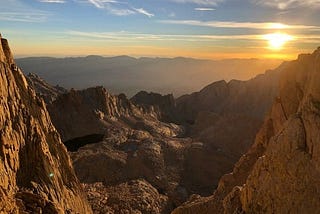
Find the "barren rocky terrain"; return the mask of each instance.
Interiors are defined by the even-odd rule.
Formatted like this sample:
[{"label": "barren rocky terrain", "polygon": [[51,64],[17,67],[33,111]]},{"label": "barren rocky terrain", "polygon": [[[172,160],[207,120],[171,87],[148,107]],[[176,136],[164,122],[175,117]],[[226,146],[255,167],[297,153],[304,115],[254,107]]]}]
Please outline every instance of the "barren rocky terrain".
[{"label": "barren rocky terrain", "polygon": [[[97,87],[80,90],[63,91],[57,96],[53,96],[47,104],[52,119],[70,153],[76,173],[81,182],[89,188],[98,184],[101,190],[124,187],[123,185],[137,180],[147,182],[146,189],[150,187],[151,193],[156,189],[158,194],[151,194],[155,201],[158,197],[166,199],[166,206],[158,208],[160,213],[167,213],[184,202],[193,194],[208,196],[214,191],[221,176],[231,171],[234,164],[251,145],[258,130],[262,124],[264,115],[275,97],[278,79],[281,68],[265,73],[247,81],[216,82],[195,93],[175,99],[172,95],[163,95],[141,91],[129,100],[124,94],[112,95],[104,87]],[[106,199],[105,204],[111,212],[119,212]],[[44,89],[39,91],[39,95],[47,97],[54,93],[43,94],[48,84],[44,83]],[[101,197],[91,197],[90,203],[100,203]],[[135,212],[128,204],[127,209],[131,212]],[[37,83],[45,82],[38,78]],[[93,212],[100,212],[95,207]]]}]

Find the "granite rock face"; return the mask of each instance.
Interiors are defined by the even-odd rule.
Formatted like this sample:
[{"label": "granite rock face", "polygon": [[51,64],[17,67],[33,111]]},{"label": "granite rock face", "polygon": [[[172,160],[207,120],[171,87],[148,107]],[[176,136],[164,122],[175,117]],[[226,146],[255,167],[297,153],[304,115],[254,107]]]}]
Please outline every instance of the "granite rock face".
[{"label": "granite rock face", "polygon": [[70,159],[65,148],[60,139],[59,135],[51,122],[48,112],[42,99],[38,98],[35,93],[28,84],[24,76],[20,70],[15,64],[13,57],[6,39],[1,38],[0,47],[0,128],[1,135],[0,142],[0,213],[92,213],[91,208],[89,206],[84,193],[80,184],[74,173]]},{"label": "granite rock face", "polygon": [[37,75],[32,73],[29,73],[26,77],[27,80],[29,85],[34,88],[38,96],[42,97],[46,103],[51,103],[61,94],[67,93],[67,90],[62,87],[58,86],[60,85],[52,86],[42,79]]},{"label": "granite rock face", "polygon": [[145,91],[140,91],[140,92],[133,96],[130,100],[135,104],[143,107],[150,111],[150,108],[157,113],[159,119],[166,122],[175,122],[179,119],[177,113],[175,109],[175,100],[172,94],[164,95],[159,94],[151,92],[149,93]]},{"label": "granite rock face", "polygon": [[248,152],[238,161],[232,173],[222,177],[216,190],[212,196],[190,201],[177,209],[172,213],[210,213],[318,213],[320,201],[319,197],[320,187],[319,179],[320,139],[320,104],[320,48],[313,53],[300,55],[298,59],[287,64],[283,68],[280,79],[278,96],[274,101],[273,105],[262,127],[258,133],[255,142]]},{"label": "granite rock face", "polygon": [[112,126],[119,127],[126,127],[140,129],[146,129],[153,133],[159,133],[170,136],[173,135],[178,135],[181,131],[177,125],[162,122],[158,120],[158,114],[152,109],[146,110],[139,106],[134,105],[131,101],[127,99],[125,95],[121,94],[117,96],[110,94],[104,87],[95,87],[82,90],[72,90],[68,93],[60,95],[55,101],[48,105],[48,109],[52,120],[62,137],[63,141],[92,134],[105,134],[107,129]]}]

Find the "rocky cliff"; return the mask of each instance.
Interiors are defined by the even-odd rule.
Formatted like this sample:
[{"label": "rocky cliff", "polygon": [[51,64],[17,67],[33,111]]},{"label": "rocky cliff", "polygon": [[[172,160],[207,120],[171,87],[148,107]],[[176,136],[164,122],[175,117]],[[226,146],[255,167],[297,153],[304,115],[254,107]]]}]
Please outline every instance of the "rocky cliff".
[{"label": "rocky cliff", "polygon": [[270,112],[266,118],[264,124],[258,133],[255,142],[248,152],[238,161],[232,173],[222,177],[216,190],[212,196],[205,198],[200,198],[190,201],[177,209],[172,213],[290,213],[320,213],[319,206],[320,202],[319,195],[320,190],[319,175],[320,139],[319,135],[320,121],[320,49],[316,49],[315,53],[299,55],[298,59],[283,66],[278,91],[278,97],[275,98]]},{"label": "rocky cliff", "polygon": [[63,88],[58,85],[54,86],[52,86],[42,79],[37,75],[32,73],[29,73],[26,77],[27,80],[29,85],[34,88],[38,96],[42,97],[45,101],[47,103],[51,103],[61,94],[67,93],[67,90]]},{"label": "rocky cliff", "polygon": [[164,95],[163,95],[156,93],[151,92],[149,93],[145,91],[140,91],[130,99],[134,104],[141,106],[145,108],[150,111],[149,108],[150,108],[157,113],[159,119],[166,122],[177,122],[178,116],[177,118],[177,113],[175,110],[175,100],[172,94]]},{"label": "rocky cliff", "polygon": [[48,109],[53,122],[61,135],[63,140],[65,141],[89,135],[95,134],[104,135],[109,127],[122,127],[140,129],[146,129],[154,134],[162,134],[170,136],[178,135],[181,131],[179,127],[173,124],[165,123],[159,121],[157,112],[153,109],[145,109],[132,103],[124,94],[117,95],[111,95],[104,87],[96,87],[83,90],[72,90],[68,93],[60,95],[55,101],[48,105]]},{"label": "rocky cliff", "polygon": [[0,128],[1,135],[0,142],[0,213],[91,213],[91,209],[87,202],[81,186],[73,171],[69,157],[65,148],[60,139],[59,135],[52,124],[44,103],[29,86],[20,69],[16,67],[8,43],[6,39],[1,38],[0,47]]}]

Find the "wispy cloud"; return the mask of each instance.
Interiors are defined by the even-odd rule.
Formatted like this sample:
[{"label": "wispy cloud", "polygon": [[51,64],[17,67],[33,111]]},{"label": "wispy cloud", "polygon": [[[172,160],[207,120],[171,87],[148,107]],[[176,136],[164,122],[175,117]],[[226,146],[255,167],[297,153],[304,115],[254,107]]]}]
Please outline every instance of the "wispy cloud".
[{"label": "wispy cloud", "polygon": [[315,7],[320,8],[320,0],[251,0],[255,3],[261,5],[263,5],[276,8],[282,10],[299,7]]},{"label": "wispy cloud", "polygon": [[126,16],[134,14],[136,14],[136,11],[135,11],[131,9],[125,9],[113,7],[112,5],[106,4],[108,5],[103,5],[105,6],[101,9],[104,9],[110,13],[111,14],[118,16]]},{"label": "wispy cloud", "polygon": [[205,8],[201,7],[203,8],[194,8],[194,10],[199,11],[214,11],[217,9],[211,8]]},{"label": "wispy cloud", "polygon": [[215,6],[224,1],[225,0],[171,0],[178,3],[191,3],[201,5],[208,5]]},{"label": "wispy cloud", "polygon": [[[244,34],[236,35],[215,35],[203,34],[197,35],[167,34],[154,34],[136,33],[124,31],[116,32],[93,32],[71,31],[67,31],[66,34],[69,35],[81,37],[100,39],[115,40],[123,41],[124,40],[172,40],[195,41],[202,41],[225,40],[265,40],[265,34],[248,34],[242,35]],[[299,35],[292,36],[292,39],[297,39],[306,40],[311,39],[316,40],[314,39],[320,40],[320,34],[310,35],[299,34]]]},{"label": "wispy cloud", "polygon": [[112,1],[112,0],[111,1],[107,0],[88,0],[88,2],[92,4],[96,7],[101,9],[105,8],[105,3],[116,3],[116,1]]},{"label": "wispy cloud", "polygon": [[0,15],[0,19],[1,21],[22,22],[45,22],[50,15],[48,12],[43,11],[36,9],[35,9],[24,2],[17,0],[1,0]]},{"label": "wispy cloud", "polygon": [[66,1],[64,0],[38,0],[39,2],[46,3],[66,3]]},{"label": "wispy cloud", "polygon": [[151,13],[142,8],[133,8],[136,12],[147,16],[150,18],[154,16],[155,15]]},{"label": "wispy cloud", "polygon": [[262,35],[191,35],[169,34],[152,34],[136,33],[121,31],[123,32],[91,32],[71,31],[67,31],[66,34],[69,35],[86,38],[104,40],[113,40],[111,41],[117,40],[122,42],[131,41],[138,41],[136,40],[145,41],[178,41],[199,42],[203,42],[205,41],[210,42],[220,40],[262,40]]},{"label": "wispy cloud", "polygon": [[5,21],[24,22],[43,22],[47,20],[48,15],[47,13],[37,12],[0,12],[0,20]]},{"label": "wispy cloud", "polygon": [[253,22],[229,22],[213,21],[209,21],[205,22],[196,20],[161,20],[158,22],[169,24],[189,25],[196,26],[210,27],[219,28],[231,28],[262,29],[316,29],[320,28],[320,26],[299,25],[289,25],[280,23],[266,22],[257,22],[259,23]]},{"label": "wispy cloud", "polygon": [[126,16],[136,14],[141,14],[146,16],[150,18],[154,16],[155,15],[142,8],[137,8],[131,7],[128,3],[124,2],[120,2],[116,0],[87,0],[88,2],[94,6],[99,9],[103,9],[110,13],[111,14],[119,16]]}]

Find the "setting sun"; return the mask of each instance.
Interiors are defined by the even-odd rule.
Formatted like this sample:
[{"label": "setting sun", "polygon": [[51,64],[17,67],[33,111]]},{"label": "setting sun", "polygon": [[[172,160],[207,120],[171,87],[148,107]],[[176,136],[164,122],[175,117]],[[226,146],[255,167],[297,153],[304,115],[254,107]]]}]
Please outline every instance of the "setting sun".
[{"label": "setting sun", "polygon": [[276,50],[282,49],[283,46],[289,41],[293,40],[293,36],[283,33],[274,33],[272,34],[268,34],[263,36],[264,39],[268,41],[270,50],[271,49]]}]

